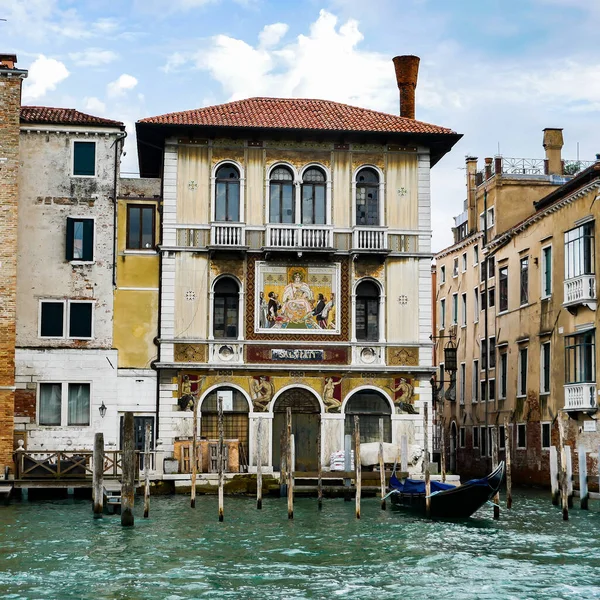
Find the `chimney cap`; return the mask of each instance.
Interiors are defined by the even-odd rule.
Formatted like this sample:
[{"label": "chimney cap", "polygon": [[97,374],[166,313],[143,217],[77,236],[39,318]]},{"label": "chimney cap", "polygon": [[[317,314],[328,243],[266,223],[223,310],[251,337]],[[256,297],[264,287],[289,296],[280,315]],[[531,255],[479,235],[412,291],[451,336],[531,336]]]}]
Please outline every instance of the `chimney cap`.
[{"label": "chimney cap", "polygon": [[0,53],[0,67],[13,69],[17,61],[17,55],[15,54],[4,53]]},{"label": "chimney cap", "polygon": [[414,55],[399,55],[392,59],[394,64],[397,82],[398,86],[407,85],[412,85],[416,87],[418,75],[418,70],[420,62],[420,58]]}]

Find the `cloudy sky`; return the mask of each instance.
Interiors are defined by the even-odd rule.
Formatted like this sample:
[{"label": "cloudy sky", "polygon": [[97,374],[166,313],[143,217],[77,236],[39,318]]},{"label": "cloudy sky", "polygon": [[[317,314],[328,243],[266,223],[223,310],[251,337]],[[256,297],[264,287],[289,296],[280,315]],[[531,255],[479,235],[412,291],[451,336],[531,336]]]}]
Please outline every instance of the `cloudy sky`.
[{"label": "cloudy sky", "polygon": [[30,70],[24,89],[23,104],[71,107],[124,121],[131,138],[122,169],[133,173],[137,168],[133,138],[133,122],[142,117],[195,108],[258,95],[267,96],[324,98],[397,114],[398,96],[391,59],[396,54],[417,54],[422,58],[417,93],[417,119],[453,128],[465,136],[432,171],[434,251],[451,243],[452,216],[461,212],[464,198],[464,157],[471,154],[482,158],[499,153],[511,157],[543,158],[542,128],[564,127],[565,158],[591,160],[600,149],[600,55],[598,48],[600,1],[594,0],[287,0],[3,0],[0,9],[0,50],[18,53],[19,66]]}]

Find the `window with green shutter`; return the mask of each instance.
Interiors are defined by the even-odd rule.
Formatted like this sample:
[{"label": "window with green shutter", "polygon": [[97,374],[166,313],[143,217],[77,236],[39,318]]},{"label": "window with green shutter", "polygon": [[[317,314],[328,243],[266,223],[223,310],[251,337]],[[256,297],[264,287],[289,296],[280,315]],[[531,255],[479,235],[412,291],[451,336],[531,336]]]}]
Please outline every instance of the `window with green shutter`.
[{"label": "window with green shutter", "polygon": [[75,218],[67,217],[67,224],[66,249],[66,261],[94,261],[94,219],[89,219]]},{"label": "window with green shutter", "polygon": [[73,145],[73,176],[95,176],[96,148],[95,142],[81,141],[76,141]]}]

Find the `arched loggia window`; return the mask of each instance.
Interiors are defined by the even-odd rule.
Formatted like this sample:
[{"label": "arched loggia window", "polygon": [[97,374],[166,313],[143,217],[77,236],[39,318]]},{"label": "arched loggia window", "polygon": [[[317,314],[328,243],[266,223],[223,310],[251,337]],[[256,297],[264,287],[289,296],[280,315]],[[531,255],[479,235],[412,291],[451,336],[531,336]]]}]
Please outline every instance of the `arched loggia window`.
[{"label": "arched loggia window", "polygon": [[380,224],[379,217],[379,175],[373,168],[363,168],[357,173],[356,180],[356,225],[361,226],[377,226]]},{"label": "arched loggia window", "polygon": [[351,435],[354,430],[354,416],[358,414],[361,443],[377,442],[380,441],[379,430],[379,420],[383,418],[384,426],[384,442],[392,442],[391,425],[391,409],[389,404],[382,394],[374,390],[362,390],[353,395],[348,401],[345,410],[345,435]]},{"label": "arched loggia window", "polygon": [[239,288],[237,282],[233,279],[229,277],[224,277],[215,283],[214,292],[213,333],[215,339],[232,338],[234,339],[238,337],[239,321]]},{"label": "arched loggia window", "polygon": [[379,341],[379,312],[380,298],[379,289],[376,284],[371,281],[363,281],[356,287],[355,320],[356,341]]},{"label": "arched loggia window", "polygon": [[326,180],[324,172],[320,169],[316,167],[311,167],[304,172],[302,183],[302,224],[308,225],[313,224],[325,224],[326,196]]},{"label": "arched loggia window", "polygon": [[270,200],[269,207],[270,215],[269,217],[270,223],[295,223],[295,206],[294,197],[293,174],[287,167],[276,167],[271,173],[270,178]]},{"label": "arched loggia window", "polygon": [[216,173],[216,190],[215,221],[228,221],[237,222],[240,218],[240,177],[238,169],[233,165],[229,164],[225,164],[218,169]]}]

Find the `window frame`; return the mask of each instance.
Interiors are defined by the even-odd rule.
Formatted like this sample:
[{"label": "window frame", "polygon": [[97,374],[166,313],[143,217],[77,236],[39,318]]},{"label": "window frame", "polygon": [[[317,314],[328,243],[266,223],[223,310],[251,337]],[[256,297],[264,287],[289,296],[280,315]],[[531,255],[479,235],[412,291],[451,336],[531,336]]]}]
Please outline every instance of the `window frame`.
[{"label": "window frame", "polygon": [[520,258],[519,265],[519,280],[520,302],[520,307],[527,306],[529,303],[529,256],[524,256]]},{"label": "window frame", "polygon": [[466,363],[462,361],[459,365],[459,402],[461,405],[465,405],[466,387]]},{"label": "window frame", "polygon": [[[287,226],[297,225],[297,211],[296,184],[297,180],[295,171],[291,166],[286,163],[276,163],[270,169],[267,175],[268,189],[268,195],[266,204],[267,216],[267,225],[287,225]],[[283,202],[283,185],[291,186],[291,196],[292,220],[289,222],[284,221],[282,212]],[[280,186],[279,195],[279,207],[280,221],[274,221],[272,214],[272,188],[275,186]],[[274,172],[279,169],[285,169],[291,176],[291,180],[274,180],[273,177]]]},{"label": "window frame", "polygon": [[[383,329],[381,321],[383,309],[381,305],[382,295],[382,291],[379,285],[372,279],[366,278],[358,281],[354,293],[354,311],[353,320],[354,336],[357,342],[366,343],[374,343],[382,341]],[[376,300],[377,314],[377,336],[371,339],[368,334],[368,302]],[[358,321],[357,314],[360,298],[363,302],[365,311],[365,337],[359,337]],[[359,289],[364,282],[374,286],[377,292],[377,296],[359,295]]]},{"label": "window frame", "polygon": [[488,339],[487,349],[488,353],[488,361],[489,369],[496,369],[496,336],[490,336]]},{"label": "window frame", "polygon": [[[549,299],[552,295],[552,243],[541,247],[542,266],[541,264],[541,299]],[[549,255],[549,261],[548,259],[547,252]]]},{"label": "window frame", "polygon": [[[488,378],[488,402],[495,402],[496,400],[496,394],[497,390],[496,383],[496,379],[495,377],[492,377]],[[492,395],[492,391],[493,389],[493,393]]]},{"label": "window frame", "polygon": [[[515,446],[517,450],[525,450],[527,447],[527,430],[526,423],[517,423],[516,432],[516,442]],[[521,432],[523,432],[523,445],[520,444]]]},{"label": "window frame", "polygon": [[446,298],[441,298],[440,301],[440,324],[439,329],[445,329],[446,325]]},{"label": "window frame", "polygon": [[[87,428],[92,427],[93,423],[92,415],[93,399],[93,382],[87,378],[80,380],[70,380],[66,381],[56,380],[41,380],[36,383],[36,419],[35,423],[37,427],[46,428]],[[61,397],[60,424],[44,424],[40,423],[41,396],[41,386],[46,384],[55,385],[60,385]],[[87,385],[89,389],[89,400],[88,425],[78,424],[70,425],[68,413],[69,407],[69,385]]]},{"label": "window frame", "polygon": [[478,287],[474,288],[474,323],[478,323],[479,321],[479,313],[480,309],[479,296],[480,292]]},{"label": "window frame", "polygon": [[500,314],[508,312],[509,303],[508,270],[508,263],[498,267],[498,272],[499,278],[498,285],[499,289],[498,296],[498,314]]},{"label": "window frame", "polygon": [[500,384],[498,388],[498,398],[505,400],[507,396],[508,369],[508,354],[505,350],[504,352],[499,352],[499,368]]},{"label": "window frame", "polygon": [[[527,394],[528,359],[528,346],[524,346],[518,348],[518,362],[517,385],[517,389],[516,398],[525,398]],[[525,361],[523,361],[523,357],[525,357]]]},{"label": "window frame", "polygon": [[479,448],[480,444],[480,439],[479,441],[480,434],[478,425],[473,425],[472,434],[472,447],[475,448]]},{"label": "window frame", "polygon": [[457,325],[458,323],[458,293],[457,292],[452,294],[452,313],[451,315],[452,319],[452,325]]},{"label": "window frame", "polygon": [[[156,206],[153,204],[142,204],[127,202],[126,207],[126,228],[125,253],[156,253]],[[139,239],[140,247],[131,247],[130,229],[129,227],[130,219],[130,212],[132,208],[140,209],[140,224]],[[143,233],[143,229],[142,225],[143,221],[143,209],[152,209],[152,244],[150,248],[144,248],[142,245]]]},{"label": "window frame", "polygon": [[[95,339],[95,320],[94,316],[96,301],[95,299],[83,299],[79,300],[71,299],[56,299],[44,298],[39,300],[38,305],[38,338],[46,340],[53,339],[82,340],[91,340]],[[63,320],[62,335],[58,336],[41,336],[42,326],[42,303],[52,303],[63,304]],[[91,321],[90,326],[91,336],[87,337],[73,336],[69,335],[70,331],[71,304],[91,304]]]},{"label": "window frame", "polygon": [[462,261],[461,265],[462,269],[461,269],[463,274],[464,273],[467,271],[467,254],[465,251],[462,255],[462,257],[461,261]]},{"label": "window frame", "polygon": [[480,378],[479,363],[479,359],[473,359],[472,380],[472,396],[471,403],[478,403],[480,399]]},{"label": "window frame", "polygon": [[[93,216],[68,215],[66,223],[66,245],[65,260],[73,264],[93,264],[95,261],[96,225],[96,218]],[[77,222],[87,222],[92,222],[91,229],[91,259],[81,258],[74,258],[75,228]],[[82,238],[82,245],[85,249],[85,238]],[[74,224],[71,227],[70,222]]]},{"label": "window frame", "polygon": [[445,265],[441,265],[440,268],[440,284],[444,284],[446,281],[446,269]]},{"label": "window frame", "polygon": [[[226,160],[215,166],[214,175],[214,204],[213,217],[215,223],[238,223],[242,222],[242,173],[239,166],[235,162]],[[218,198],[218,189],[219,185],[225,185],[225,207],[226,219],[217,219],[218,210],[217,208]],[[237,183],[237,219],[227,219],[230,211],[230,205],[235,204],[235,200],[230,200],[230,190],[233,183]],[[218,174],[220,170],[228,167],[234,169],[237,173],[237,179],[225,178],[219,178]]]},{"label": "window frame", "polygon": [[453,269],[452,274],[453,278],[457,278],[459,274],[459,258],[457,257],[456,256],[453,260]]},{"label": "window frame", "polygon": [[[314,225],[328,225],[328,175],[324,168],[319,165],[311,163],[302,170],[300,178],[300,224],[309,226]],[[304,188],[312,187],[312,204],[313,220],[309,223],[304,220]],[[316,188],[322,188],[323,192],[323,223],[316,223],[315,216],[317,203],[316,194]],[[306,174],[312,170],[319,171],[323,177],[323,182],[315,182],[305,181]]]},{"label": "window frame", "polygon": [[473,248],[473,266],[477,266],[479,262],[479,248],[478,244],[475,244]]},{"label": "window frame", "polygon": [[[551,344],[550,340],[545,342],[541,342],[540,347],[540,395],[546,395],[550,394],[551,380]],[[547,355],[545,354],[547,349]]]},{"label": "window frame", "polygon": [[[567,281],[583,276],[595,274],[595,220],[589,220],[569,230],[564,233],[564,280]],[[578,236],[571,239],[567,239],[570,233],[580,232]],[[575,257],[579,258],[575,264]]]},{"label": "window frame", "polygon": [[[540,424],[540,430],[541,438],[540,436],[541,450],[544,451],[549,451],[552,445],[552,426],[551,422],[547,421],[542,421]],[[547,428],[548,434],[548,445],[544,445],[544,429]]]},{"label": "window frame", "polygon": [[[74,138],[76,139],[71,139],[71,151],[70,172],[70,176],[74,178],[83,178],[92,179],[98,177],[98,144],[97,140],[82,139],[78,139]],[[94,175],[78,174],[75,173],[75,150],[76,144],[94,144]]]},{"label": "window frame", "polygon": [[461,294],[461,327],[465,328],[466,326],[467,328],[467,293],[465,292]]},{"label": "window frame", "polygon": [[[595,327],[587,330],[574,333],[570,335],[566,335],[564,339],[565,359],[565,384],[568,385],[586,383],[596,383],[595,373],[596,369]],[[573,372],[575,376],[572,380],[570,365],[572,360],[574,368]],[[591,336],[591,342],[587,342],[585,338]],[[571,357],[572,352],[574,355],[573,360]]]},{"label": "window frame", "polygon": [[[239,281],[234,277],[230,275],[223,275],[214,281],[211,293],[211,305],[212,314],[210,335],[213,340],[224,343],[233,340],[239,340],[241,335],[241,317],[240,302],[241,286]],[[223,314],[224,332],[224,336],[216,336],[216,330],[217,298],[224,298],[224,310]],[[236,315],[236,334],[233,336],[226,336],[228,322],[227,317],[229,311],[234,311]],[[229,280],[237,287],[237,293],[229,292],[221,292],[217,291],[217,286],[224,281]],[[235,298],[234,307],[229,307],[227,303],[227,299]]]},{"label": "window frame", "polygon": [[466,430],[465,426],[461,426],[460,428],[459,426],[459,436],[458,434],[459,442],[458,447],[461,448],[465,448],[466,446]]},{"label": "window frame", "polygon": [[[355,171],[353,179],[354,192],[353,196],[354,216],[354,226],[359,227],[381,227],[384,216],[384,210],[382,207],[382,202],[385,197],[385,191],[383,186],[384,182],[384,176],[382,172],[373,165],[365,164],[359,166]],[[359,188],[367,189],[372,188],[376,190],[377,196],[375,204],[377,208],[377,214],[376,223],[372,224],[368,223],[359,223],[358,198],[359,200]],[[378,180],[377,183],[366,183],[357,181],[362,170],[369,170],[376,174]],[[368,220],[368,201],[365,202],[366,212],[366,220]]]}]

